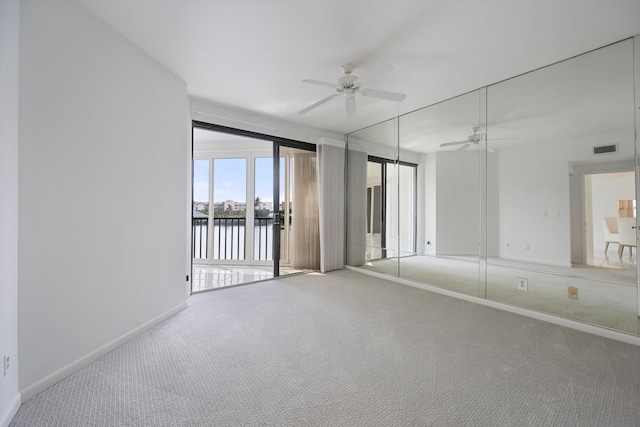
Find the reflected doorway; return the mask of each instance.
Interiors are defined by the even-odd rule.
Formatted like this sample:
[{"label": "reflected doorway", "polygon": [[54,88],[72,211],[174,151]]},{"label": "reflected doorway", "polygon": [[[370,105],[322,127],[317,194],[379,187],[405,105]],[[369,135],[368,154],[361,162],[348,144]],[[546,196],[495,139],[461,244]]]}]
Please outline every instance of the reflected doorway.
[{"label": "reflected doorway", "polygon": [[395,258],[414,255],[416,251],[416,233],[417,165],[412,163],[392,161],[387,159],[369,156],[367,164],[366,225],[366,247],[365,258],[367,262],[382,259]]},{"label": "reflected doorway", "polygon": [[[618,172],[584,174],[585,228],[587,265],[612,268],[635,269],[637,260],[635,241],[635,224],[633,220],[636,216],[635,205],[635,175],[633,171],[622,171]],[[633,224],[627,224],[630,220]]]}]

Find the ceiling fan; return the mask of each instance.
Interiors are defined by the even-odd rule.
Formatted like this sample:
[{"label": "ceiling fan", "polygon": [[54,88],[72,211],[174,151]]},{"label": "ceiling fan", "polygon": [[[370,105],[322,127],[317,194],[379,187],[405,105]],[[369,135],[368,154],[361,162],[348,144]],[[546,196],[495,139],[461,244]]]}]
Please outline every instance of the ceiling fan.
[{"label": "ceiling fan", "polygon": [[[479,133],[480,127],[476,126],[472,128],[473,134],[468,136],[467,140],[450,142],[440,144],[440,148],[452,146],[462,145],[454,151],[459,151],[466,150],[471,148],[475,148],[486,147],[486,134],[482,133]],[[503,140],[510,140],[516,138],[499,138],[495,139],[492,139],[492,141]],[[488,148],[487,149],[488,152],[494,152],[496,151]]]},{"label": "ceiling fan", "polygon": [[354,69],[354,65],[350,64],[346,64],[341,67],[345,75],[338,79],[336,84],[311,79],[307,79],[302,81],[304,83],[314,84],[333,88],[337,93],[330,95],[299,111],[298,114],[304,114],[313,109],[331,100],[339,95],[343,95],[345,99],[346,116],[349,118],[355,117],[356,113],[355,104],[355,95],[358,94],[365,96],[398,102],[405,100],[406,94],[366,88],[362,87],[370,81],[392,70],[392,66],[386,63],[380,63],[371,70],[361,77],[356,76],[351,74]]}]

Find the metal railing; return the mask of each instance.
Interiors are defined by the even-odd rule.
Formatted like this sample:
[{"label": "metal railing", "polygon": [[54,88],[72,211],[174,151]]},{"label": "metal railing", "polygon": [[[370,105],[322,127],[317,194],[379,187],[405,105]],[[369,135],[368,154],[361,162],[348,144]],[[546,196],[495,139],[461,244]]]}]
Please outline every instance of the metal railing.
[{"label": "metal railing", "polygon": [[192,256],[193,258],[197,258],[206,259],[208,255],[207,249],[208,247],[208,218],[196,217],[192,217],[192,243],[193,241]]},{"label": "metal railing", "polygon": [[272,231],[273,219],[266,217],[255,218],[254,223],[254,260],[272,260],[271,253],[273,235]]},{"label": "metal railing", "polygon": [[[246,217],[218,217],[213,219],[213,239],[211,260],[242,260],[246,259],[245,243]],[[271,246],[273,242],[272,229],[273,219],[268,217],[263,217],[254,219],[254,260],[271,260]],[[193,243],[192,254],[194,258],[209,259],[209,218],[192,217],[192,239]]]}]

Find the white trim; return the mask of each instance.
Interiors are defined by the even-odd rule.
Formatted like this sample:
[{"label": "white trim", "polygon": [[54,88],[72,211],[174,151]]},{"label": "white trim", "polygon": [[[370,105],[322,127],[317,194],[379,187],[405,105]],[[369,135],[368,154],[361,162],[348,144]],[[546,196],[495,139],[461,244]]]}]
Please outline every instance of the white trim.
[{"label": "white trim", "polygon": [[250,131],[267,135],[291,139],[314,144],[319,137],[326,136],[340,138],[345,135],[328,131],[313,128],[263,114],[217,103],[192,96],[190,96],[191,112],[191,118],[198,121]]},{"label": "white trim", "polygon": [[188,307],[186,301],[177,306],[144,323],[92,352],[82,357],[25,388],[20,393],[24,402],[84,367],[112,351],[118,347],[167,319],[177,313]]},{"label": "white trim", "polygon": [[405,279],[371,271],[352,266],[345,266],[345,268],[365,274],[425,290],[458,299],[517,314],[527,317],[566,327],[588,333],[598,336],[611,339],[633,345],[640,346],[640,336],[632,335],[598,326],[579,322],[574,320],[559,317],[549,314],[535,311],[524,308],[464,294],[437,287],[432,285],[415,282]]},{"label": "white trim", "polygon": [[343,149],[345,149],[346,143],[343,141],[337,140],[332,138],[324,137],[319,137],[317,141],[317,145],[329,145],[337,147]]},{"label": "white trim", "polygon": [[0,427],[8,427],[21,405],[21,395],[19,392],[15,397],[8,409],[7,413],[3,415],[3,417],[0,421]]}]

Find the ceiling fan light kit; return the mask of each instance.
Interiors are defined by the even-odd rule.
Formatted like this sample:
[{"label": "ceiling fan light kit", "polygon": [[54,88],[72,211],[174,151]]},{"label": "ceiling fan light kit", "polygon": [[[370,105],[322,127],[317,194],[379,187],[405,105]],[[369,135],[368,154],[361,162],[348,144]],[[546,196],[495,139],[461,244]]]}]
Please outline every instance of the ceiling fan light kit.
[{"label": "ceiling fan light kit", "polygon": [[338,79],[336,84],[310,79],[302,80],[303,83],[313,84],[330,87],[336,90],[337,93],[322,99],[299,111],[298,114],[304,114],[313,109],[331,100],[341,93],[345,96],[345,104],[346,114],[349,119],[356,116],[355,102],[356,94],[381,99],[400,102],[406,98],[406,94],[371,89],[362,87],[367,81],[378,77],[392,70],[392,66],[386,63],[380,63],[361,78],[351,74],[355,68],[351,63],[341,65],[344,75]]}]

